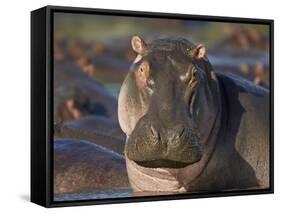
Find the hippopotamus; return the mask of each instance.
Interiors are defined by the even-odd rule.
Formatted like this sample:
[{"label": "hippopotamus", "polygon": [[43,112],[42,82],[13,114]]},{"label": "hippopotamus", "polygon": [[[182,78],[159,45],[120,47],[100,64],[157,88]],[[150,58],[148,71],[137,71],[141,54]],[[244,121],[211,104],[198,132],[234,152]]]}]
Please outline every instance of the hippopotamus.
[{"label": "hippopotamus", "polygon": [[86,116],[82,118],[75,120],[71,120],[63,122],[64,123],[55,124],[54,129],[54,138],[68,138],[80,140],[85,140],[91,143],[102,146],[113,151],[123,155],[125,144],[125,139],[126,139],[125,135],[120,128],[119,124],[111,119],[105,117],[92,115],[90,116]]},{"label": "hippopotamus", "polygon": [[80,68],[74,64],[69,62],[56,62],[54,66],[54,122],[59,123],[68,120],[78,119],[88,115],[92,115],[101,116],[112,119],[117,122],[117,102],[115,98],[106,90],[104,86],[86,74],[82,72]]},{"label": "hippopotamus", "polygon": [[121,87],[118,102],[118,118],[121,128],[126,135],[125,150],[126,165],[130,184],[135,193],[146,192],[169,192],[174,193],[197,192],[216,192],[232,190],[269,188],[269,91],[241,78],[216,73],[207,57],[207,48],[202,44],[196,45],[184,38],[172,38],[160,39],[147,43],[138,36],[133,36],[130,44],[137,55]]},{"label": "hippopotamus", "polygon": [[63,139],[54,139],[54,194],[75,193],[90,192],[98,190],[118,190],[123,189],[130,190],[126,169],[124,156],[103,147],[83,140]]}]

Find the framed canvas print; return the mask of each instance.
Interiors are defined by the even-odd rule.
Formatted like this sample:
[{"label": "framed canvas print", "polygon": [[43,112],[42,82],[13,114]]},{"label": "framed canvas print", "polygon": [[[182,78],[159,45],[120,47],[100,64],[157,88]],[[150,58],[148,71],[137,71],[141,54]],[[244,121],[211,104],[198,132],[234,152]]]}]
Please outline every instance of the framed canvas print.
[{"label": "framed canvas print", "polygon": [[48,6],[31,12],[31,130],[31,201],[47,207],[162,200],[273,193],[273,20],[160,13]]}]

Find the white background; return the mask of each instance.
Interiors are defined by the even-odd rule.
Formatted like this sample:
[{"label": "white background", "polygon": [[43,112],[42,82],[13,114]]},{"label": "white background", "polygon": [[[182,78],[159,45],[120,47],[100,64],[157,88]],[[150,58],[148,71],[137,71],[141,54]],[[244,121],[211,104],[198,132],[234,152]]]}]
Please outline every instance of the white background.
[{"label": "white background", "polygon": [[[189,0],[182,1],[178,0],[167,1],[161,0],[148,1],[140,0],[123,1],[119,0],[86,1],[82,0],[76,2],[63,0],[59,1],[47,1],[39,0],[27,1],[1,0],[0,21],[0,126],[0,213],[12,213],[16,212],[25,213],[91,213],[184,213],[235,213],[262,213],[273,212],[280,208],[281,199],[280,178],[280,162],[281,158],[279,141],[281,137],[280,124],[280,111],[281,107],[279,98],[281,77],[280,58],[281,18],[279,0],[256,1],[234,0],[209,0],[205,1]],[[61,208],[46,209],[29,202],[30,176],[30,53],[30,11],[46,5],[57,5],[134,10],[152,11],[195,14],[275,19],[275,137],[275,194],[266,195],[200,199],[154,202],[121,204],[117,205],[107,205]]]}]

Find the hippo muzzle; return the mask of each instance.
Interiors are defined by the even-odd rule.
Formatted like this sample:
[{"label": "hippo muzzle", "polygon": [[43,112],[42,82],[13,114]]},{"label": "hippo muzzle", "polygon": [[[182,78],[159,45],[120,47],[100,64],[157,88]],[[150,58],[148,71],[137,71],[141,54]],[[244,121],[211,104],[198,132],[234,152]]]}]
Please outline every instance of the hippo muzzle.
[{"label": "hippo muzzle", "polygon": [[156,168],[182,168],[188,165],[196,162],[200,160],[202,156],[202,147],[199,143],[199,138],[198,134],[194,131],[182,124],[175,124],[169,128],[162,125],[163,126],[155,125],[159,123],[148,120],[148,116],[144,116],[139,122],[132,133],[128,138],[126,142],[125,151],[126,156],[131,160],[135,161],[138,164],[145,167]]}]

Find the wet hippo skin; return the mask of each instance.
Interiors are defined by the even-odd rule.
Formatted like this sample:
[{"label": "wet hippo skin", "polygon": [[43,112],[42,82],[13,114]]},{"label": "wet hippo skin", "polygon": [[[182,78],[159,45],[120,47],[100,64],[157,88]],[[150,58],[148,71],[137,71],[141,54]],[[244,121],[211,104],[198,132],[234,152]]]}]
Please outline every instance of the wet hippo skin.
[{"label": "wet hippo skin", "polygon": [[124,154],[125,141],[126,137],[120,128],[118,123],[113,120],[104,117],[92,116],[88,116],[75,120],[66,121],[60,124],[56,124],[54,127],[54,134],[55,138],[68,138],[80,140],[87,140],[87,141],[104,147],[116,152],[120,154]]},{"label": "wet hippo skin", "polygon": [[185,39],[179,38],[164,39],[156,40],[148,44],[139,37],[135,35],[132,39],[132,47],[137,56],[130,70],[121,87],[118,103],[118,119],[121,127],[127,136],[125,147],[125,151],[127,170],[131,186],[136,193],[149,192],[205,192],[256,188],[260,189],[269,187],[269,91],[250,82],[238,77],[215,73],[206,55],[206,48],[203,44],[195,45]]},{"label": "wet hippo skin", "polygon": [[249,82],[238,81],[219,74],[218,79],[221,85],[222,103],[222,115],[220,132],[215,149],[206,167],[200,176],[192,182],[188,184],[188,191],[212,191],[234,189],[240,189],[265,188],[269,187],[269,170],[268,166],[269,158],[269,114],[263,110],[268,110],[269,102],[268,91],[254,85]]},{"label": "wet hippo skin", "polygon": [[89,192],[99,190],[130,189],[126,170],[124,157],[112,151],[100,146],[80,140],[62,139],[56,139],[54,142],[54,194]]},{"label": "wet hippo skin", "polygon": [[71,63],[63,62],[56,62],[55,66],[54,77],[54,122],[59,123],[67,120],[78,119],[85,116],[90,115],[101,116],[109,118],[113,120],[117,121],[117,101],[106,90],[101,84],[81,71],[79,67]]}]

